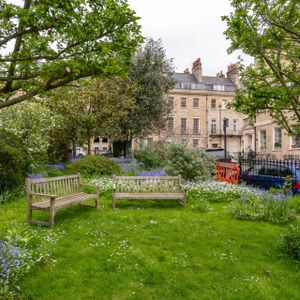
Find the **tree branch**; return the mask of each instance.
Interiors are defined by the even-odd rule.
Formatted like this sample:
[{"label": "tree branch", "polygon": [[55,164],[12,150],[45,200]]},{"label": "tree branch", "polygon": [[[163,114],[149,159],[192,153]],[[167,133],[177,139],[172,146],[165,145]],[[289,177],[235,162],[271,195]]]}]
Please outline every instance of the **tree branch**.
[{"label": "tree branch", "polygon": [[[12,55],[13,56],[20,51],[22,42],[22,35],[19,35],[16,39],[14,49]],[[12,62],[9,67],[8,71],[8,75],[11,76],[13,76],[15,72],[16,67],[16,63],[14,62]],[[3,90],[6,92],[10,90],[12,85],[13,80],[8,80],[5,85]],[[26,10],[27,10],[30,8],[32,0],[25,0],[24,3],[23,9]],[[21,20],[19,21],[18,32],[21,32],[23,28],[23,24]]]}]

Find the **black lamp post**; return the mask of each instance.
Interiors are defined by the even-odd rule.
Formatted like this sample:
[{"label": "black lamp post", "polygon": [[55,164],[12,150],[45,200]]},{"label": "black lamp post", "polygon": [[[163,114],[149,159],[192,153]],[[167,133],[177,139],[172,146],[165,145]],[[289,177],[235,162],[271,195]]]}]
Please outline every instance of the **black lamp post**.
[{"label": "black lamp post", "polygon": [[223,118],[223,122],[224,138],[224,158],[226,162],[227,158],[227,143],[226,136],[227,138],[226,133],[226,128],[227,128],[229,124],[228,125],[229,121],[228,118]]}]

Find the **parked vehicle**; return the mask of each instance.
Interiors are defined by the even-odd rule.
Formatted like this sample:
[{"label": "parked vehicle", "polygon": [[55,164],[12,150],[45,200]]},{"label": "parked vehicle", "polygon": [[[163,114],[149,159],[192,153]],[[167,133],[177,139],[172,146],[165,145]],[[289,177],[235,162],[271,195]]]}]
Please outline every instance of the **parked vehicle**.
[{"label": "parked vehicle", "polygon": [[280,188],[284,186],[285,182],[287,176],[291,177],[292,183],[292,190],[293,194],[300,194],[300,173],[299,166],[295,164],[290,164],[286,162],[275,161],[273,162],[265,161],[267,162],[259,161],[254,161],[250,167],[244,171],[241,171],[240,180],[257,187],[268,189],[273,188]]},{"label": "parked vehicle", "polygon": [[210,149],[206,149],[205,152],[209,155],[213,156],[216,160],[216,161],[229,162],[233,163],[237,163],[237,160],[234,159],[233,155],[229,152],[227,150],[226,157],[225,159],[225,150],[222,148],[212,148]]},{"label": "parked vehicle", "polygon": [[81,158],[87,155],[87,153],[84,148],[80,147],[76,147],[76,157]]}]

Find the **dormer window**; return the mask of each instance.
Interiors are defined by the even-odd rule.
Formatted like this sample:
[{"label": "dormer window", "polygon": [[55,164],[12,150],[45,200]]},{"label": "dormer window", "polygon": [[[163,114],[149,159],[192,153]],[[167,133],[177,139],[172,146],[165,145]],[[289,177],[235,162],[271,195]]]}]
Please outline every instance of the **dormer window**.
[{"label": "dormer window", "polygon": [[214,90],[220,91],[224,91],[225,90],[225,86],[223,85],[218,84],[214,84],[213,87]]}]

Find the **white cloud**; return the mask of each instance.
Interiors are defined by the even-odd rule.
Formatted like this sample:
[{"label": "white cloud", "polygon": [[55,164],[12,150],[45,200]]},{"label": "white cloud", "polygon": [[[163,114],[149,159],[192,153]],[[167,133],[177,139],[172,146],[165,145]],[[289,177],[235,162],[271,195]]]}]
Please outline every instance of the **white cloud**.
[{"label": "white cloud", "polygon": [[[228,56],[227,51],[229,44],[223,33],[226,29],[226,23],[220,20],[222,15],[228,15],[230,11],[229,0],[187,0],[183,1],[175,0],[128,0],[129,4],[141,18],[142,32],[144,36],[157,39],[161,37],[168,56],[174,58],[174,62],[176,67],[176,71],[181,72],[187,67],[191,67],[192,62],[200,56],[202,62],[204,75],[209,75],[214,76],[218,71],[222,70],[226,72],[228,64],[237,62],[238,52]],[[253,61],[250,57],[244,56],[246,64]]]}]

